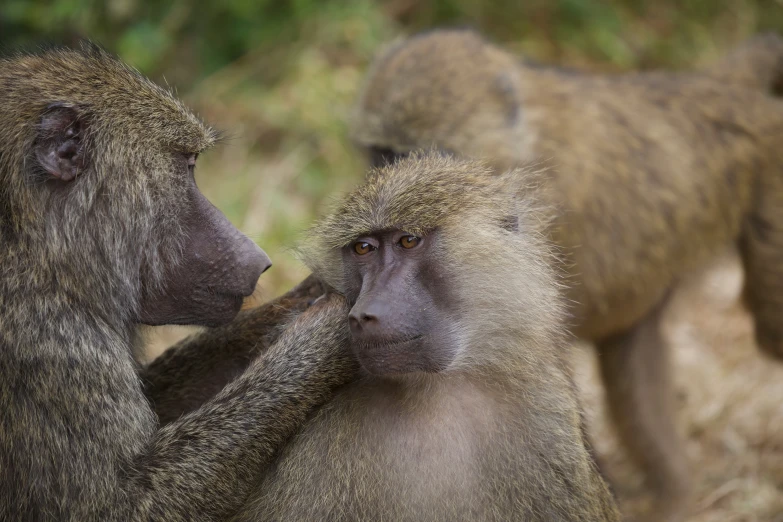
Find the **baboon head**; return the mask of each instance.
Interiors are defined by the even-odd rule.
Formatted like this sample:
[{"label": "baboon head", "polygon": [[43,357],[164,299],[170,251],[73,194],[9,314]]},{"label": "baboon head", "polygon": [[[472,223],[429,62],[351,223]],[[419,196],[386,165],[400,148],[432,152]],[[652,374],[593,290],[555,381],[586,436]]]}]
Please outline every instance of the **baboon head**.
[{"label": "baboon head", "polygon": [[542,210],[537,208],[531,181],[535,175],[523,169],[498,175],[481,162],[457,159],[446,155],[413,153],[408,157],[371,173],[369,181],[344,199],[333,213],[313,228],[310,242],[303,247],[304,258],[318,275],[347,296],[352,308],[348,317],[355,354],[365,369],[376,376],[449,371],[471,361],[487,362],[502,357],[504,340],[551,343],[560,319],[558,294],[541,231]]},{"label": "baboon head", "polygon": [[18,277],[17,285],[32,286],[37,292],[71,296],[74,307],[85,305],[102,313],[122,313],[128,322],[221,325],[236,316],[244,296],[251,294],[260,274],[271,265],[267,256],[209,203],[196,186],[194,172],[198,155],[216,142],[217,133],[204,124],[174,96],[100,49],[87,45],[81,50],[54,50],[38,55],[15,56],[0,62],[0,235],[5,253],[0,255]]},{"label": "baboon head", "polygon": [[432,147],[474,157],[493,159],[505,154],[514,155],[519,146],[523,127],[523,116],[520,112],[519,70],[511,55],[485,41],[477,34],[468,30],[450,30],[421,34],[391,45],[372,63],[352,118],[352,135],[355,142],[369,153],[371,165],[379,166],[412,150]]}]

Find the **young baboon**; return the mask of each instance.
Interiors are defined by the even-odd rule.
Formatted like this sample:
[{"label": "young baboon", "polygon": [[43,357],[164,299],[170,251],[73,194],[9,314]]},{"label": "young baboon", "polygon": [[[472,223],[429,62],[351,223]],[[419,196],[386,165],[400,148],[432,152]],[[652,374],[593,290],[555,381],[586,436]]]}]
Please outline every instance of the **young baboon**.
[{"label": "young baboon", "polygon": [[[250,360],[259,339],[245,347],[246,361],[230,370],[241,374],[199,408],[160,428],[142,388],[178,394],[176,374],[188,385],[202,376],[210,361],[202,342],[189,343],[150,370],[139,373],[132,353],[136,322],[221,325],[231,321],[269,263],[265,254],[232,226],[199,192],[192,177],[197,154],[216,142],[216,135],[170,94],[99,49],[88,47],[82,50],[54,50],[36,55],[20,55],[0,60],[0,493],[0,521],[220,520],[235,512],[282,444],[301,426],[312,407],[328,399],[333,388],[352,378],[358,365],[347,347],[346,306],[343,298],[330,297],[298,317],[263,357]],[[224,332],[226,339],[238,339],[247,334]],[[251,314],[243,316],[241,327],[253,321]],[[158,387],[156,378],[170,381]]]},{"label": "young baboon", "polygon": [[[561,266],[567,271],[573,330],[579,337],[596,343],[610,410],[625,445],[645,471],[656,497],[654,520],[674,520],[685,511],[690,487],[687,459],[675,429],[667,356],[660,332],[661,311],[679,280],[733,243],[741,248],[747,273],[746,297],[755,318],[757,340],[763,351],[783,357],[783,148],[783,103],[766,94],[773,79],[754,78],[751,66],[737,82],[724,81],[732,57],[707,73],[592,75],[528,65],[470,31],[449,30],[428,33],[394,44],[377,58],[368,76],[352,125],[355,139],[379,165],[420,147],[434,147],[473,157],[482,157],[504,169],[531,160],[550,166],[546,198],[560,209],[551,233],[562,252]],[[775,55],[774,48],[755,43],[739,51],[736,56],[757,57]]]},{"label": "young baboon", "polygon": [[352,307],[344,319],[350,323],[351,346],[363,369],[359,380],[342,388],[308,423],[280,455],[272,472],[262,480],[237,520],[508,521],[619,520],[615,504],[586,447],[577,398],[564,358],[562,313],[556,280],[540,235],[541,219],[528,190],[529,172],[518,170],[494,177],[480,162],[419,154],[374,173],[370,181],[345,198],[336,211],[313,229],[312,242],[302,250],[314,273],[345,294]]}]

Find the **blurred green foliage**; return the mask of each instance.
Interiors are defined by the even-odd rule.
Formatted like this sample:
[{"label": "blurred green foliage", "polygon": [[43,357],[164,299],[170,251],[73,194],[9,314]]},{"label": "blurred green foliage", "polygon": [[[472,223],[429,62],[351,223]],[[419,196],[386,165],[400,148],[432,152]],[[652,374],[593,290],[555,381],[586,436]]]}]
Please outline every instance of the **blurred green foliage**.
[{"label": "blurred green foliage", "polygon": [[0,43],[7,47],[45,42],[72,44],[85,37],[101,42],[149,75],[176,72],[178,77],[190,81],[206,76],[249,53],[307,40],[318,27],[339,25],[342,20],[359,18],[373,33],[351,41],[350,46],[373,47],[378,37],[401,28],[417,30],[445,24],[474,26],[503,41],[517,41],[541,56],[579,61],[597,60],[623,67],[659,64],[680,64],[701,46],[731,40],[750,31],[783,27],[783,4],[778,0],[526,0],[387,0],[379,3],[366,0],[227,0],[208,2],[189,0],[155,1],[125,0],[4,0],[0,5]]},{"label": "blurred green foliage", "polygon": [[539,61],[604,70],[662,67],[682,68],[707,61],[754,32],[769,29],[783,31],[783,0],[383,0],[223,0],[218,2],[114,0],[0,0],[0,49],[32,48],[49,43],[75,45],[84,37],[96,41],[158,81],[168,83],[207,120],[228,133],[228,141],[199,160],[198,181],[207,196],[243,230],[260,243],[277,263],[262,280],[273,294],[294,283],[305,271],[286,251],[299,230],[308,225],[330,195],[348,188],[359,179],[364,165],[346,137],[350,109],[365,68],[379,46],[397,36],[442,25],[473,26],[514,51]]}]

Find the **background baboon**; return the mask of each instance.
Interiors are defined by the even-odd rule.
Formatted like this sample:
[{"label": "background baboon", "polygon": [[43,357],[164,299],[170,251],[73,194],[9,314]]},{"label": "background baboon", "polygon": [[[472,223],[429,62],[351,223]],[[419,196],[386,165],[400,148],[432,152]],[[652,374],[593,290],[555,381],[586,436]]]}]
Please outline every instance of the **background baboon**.
[{"label": "background baboon", "polygon": [[[752,72],[736,82],[723,81],[731,58],[708,73],[655,73],[601,76],[528,65],[469,31],[442,31],[421,35],[393,45],[377,59],[366,82],[353,125],[354,138],[379,163],[416,148],[433,146],[471,156],[483,157],[504,169],[526,160],[550,165],[548,199],[561,210],[551,233],[563,252],[562,266],[568,271],[574,333],[597,344],[610,409],[623,441],[645,470],[657,496],[655,520],[676,518],[687,502],[690,480],[684,452],[675,430],[666,350],[661,341],[660,316],[670,293],[687,273],[703,265],[730,244],[740,245],[747,274],[745,295],[755,318],[758,345],[775,356],[783,355],[783,296],[773,290],[783,285],[783,179],[780,175],[783,104],[762,92],[772,80],[753,80]],[[759,46],[753,43],[734,56],[754,56]]]},{"label": "background baboon", "polygon": [[704,71],[717,80],[733,84],[743,85],[750,88],[758,89],[778,95],[783,91],[783,39],[778,34],[769,32],[757,35],[747,40],[730,51],[726,56],[707,67]]},{"label": "background baboon", "polygon": [[[355,363],[347,348],[344,299],[332,296],[298,318],[261,359],[244,361],[248,368],[200,408],[160,428],[141,384],[154,391],[155,403],[164,390],[178,396],[177,381],[190,386],[211,362],[197,339],[140,376],[132,354],[135,322],[223,325],[232,319],[270,261],[263,252],[231,225],[198,191],[192,175],[197,154],[214,143],[216,135],[170,94],[100,50],[86,47],[83,51],[55,50],[37,55],[19,55],[0,62],[0,398],[0,520],[216,520],[236,511],[281,444],[295,432],[313,406],[327,399],[332,388],[353,376]],[[159,376],[170,380],[161,386],[155,381]]]},{"label": "background baboon", "polygon": [[315,227],[304,255],[316,274],[345,293],[350,304],[351,346],[362,367],[362,378],[340,390],[337,396],[318,412],[280,456],[273,472],[262,481],[239,520],[541,520],[619,520],[614,501],[595,467],[584,440],[579,406],[564,356],[562,313],[555,279],[539,229],[543,219],[525,186],[531,179],[522,169],[494,177],[482,163],[436,155],[414,157],[374,173],[370,181],[349,195],[332,215]]}]

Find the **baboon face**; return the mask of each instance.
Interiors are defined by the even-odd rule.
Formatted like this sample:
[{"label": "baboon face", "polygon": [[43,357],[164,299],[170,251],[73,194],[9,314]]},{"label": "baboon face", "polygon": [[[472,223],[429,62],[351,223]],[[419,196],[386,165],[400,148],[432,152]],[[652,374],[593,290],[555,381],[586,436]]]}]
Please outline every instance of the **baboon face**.
[{"label": "baboon face", "polygon": [[385,166],[390,165],[399,160],[404,158],[410,154],[407,152],[397,152],[393,149],[388,147],[374,146],[369,146],[366,151],[369,161],[369,163],[372,168],[381,168]]},{"label": "baboon face", "polygon": [[434,231],[422,236],[415,236],[403,230],[394,229],[370,234],[359,237],[342,251],[346,283],[346,295],[353,306],[349,315],[353,349],[362,366],[373,375],[391,375],[415,372],[438,372],[446,369],[456,356],[448,313],[454,302],[446,287],[445,274],[440,267],[443,261],[438,259],[438,232]]},{"label": "baboon face", "polygon": [[[129,111],[104,117],[93,107],[67,103],[53,103],[46,107],[39,121],[33,146],[34,166],[25,173],[28,181],[24,194],[37,207],[52,240],[48,248],[52,263],[68,267],[89,257],[106,257],[109,271],[104,277],[108,287],[113,279],[126,281],[136,295],[135,321],[148,324],[195,324],[213,326],[229,322],[239,311],[244,297],[251,294],[259,277],[271,264],[265,253],[239,231],[203,195],[196,186],[194,174],[200,143],[169,134],[155,138],[154,120],[144,122],[145,115]],[[131,143],[135,136],[122,136],[122,121],[150,128],[150,138],[140,143]],[[181,122],[169,122],[173,128],[180,128]],[[199,128],[183,129],[197,135]]]},{"label": "baboon face", "polygon": [[[175,158],[174,164],[186,171],[177,176],[184,179],[184,199],[188,202],[180,211],[180,221],[184,239],[181,261],[168,269],[161,288],[156,291],[142,281],[143,296],[141,306],[140,322],[153,325],[166,324],[201,324],[209,326],[229,322],[240,310],[244,297],[251,295],[261,274],[272,265],[267,255],[252,241],[235,228],[225,216],[205,198],[196,185],[194,176],[197,154],[192,153]],[[185,300],[171,296],[188,296]]]},{"label": "baboon face", "polygon": [[454,30],[416,36],[391,46],[374,60],[357,101],[351,123],[351,135],[357,146],[368,150],[370,163],[376,166],[391,163],[396,156],[418,149],[434,148],[456,152],[463,156],[490,159],[497,157],[499,147],[505,155],[518,150],[520,136],[524,136],[524,115],[520,109],[522,93],[518,76],[514,73],[515,61],[487,44],[479,35],[470,31]]}]

